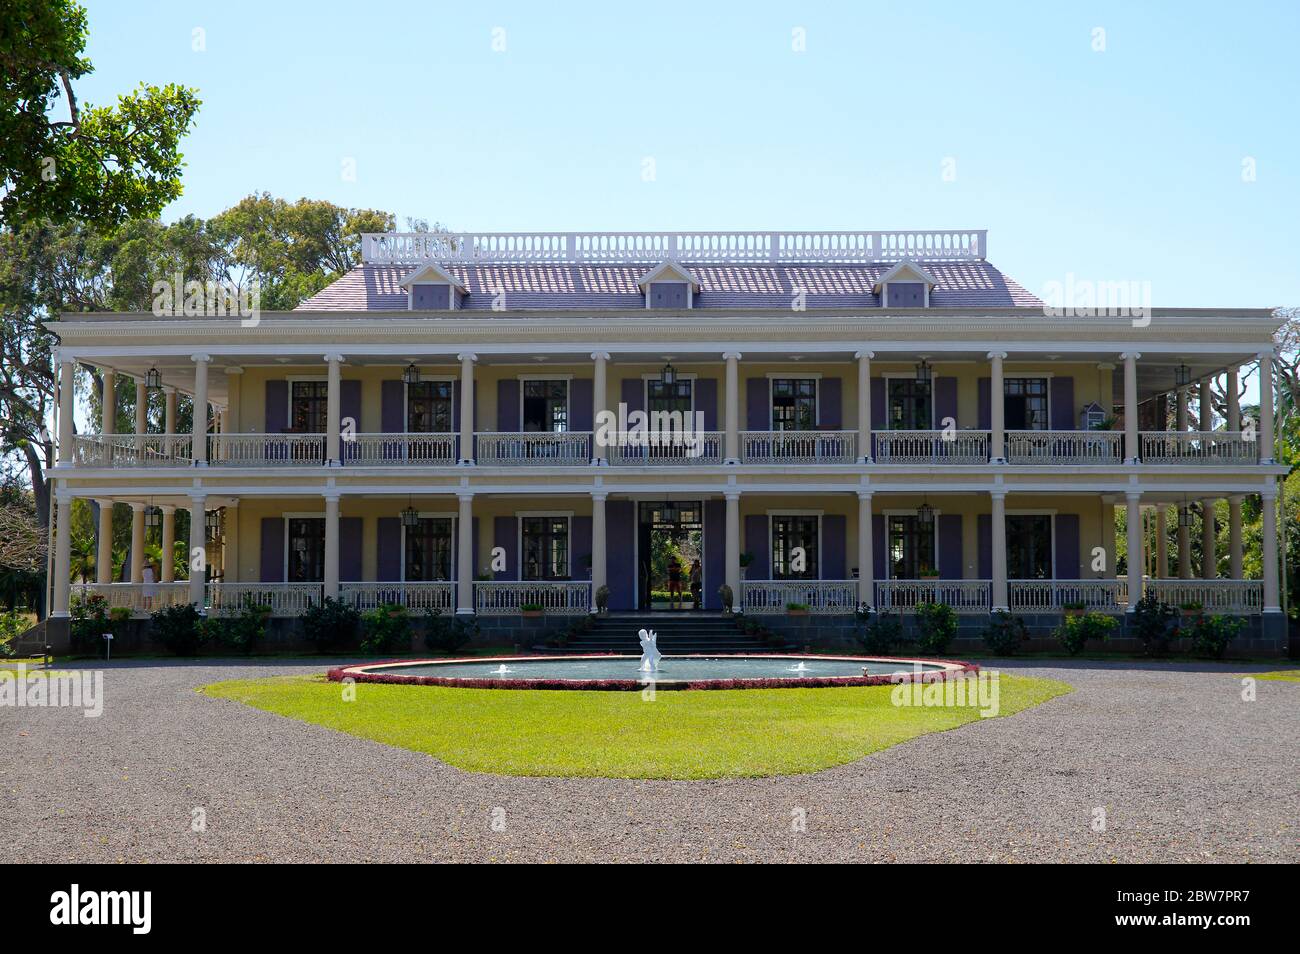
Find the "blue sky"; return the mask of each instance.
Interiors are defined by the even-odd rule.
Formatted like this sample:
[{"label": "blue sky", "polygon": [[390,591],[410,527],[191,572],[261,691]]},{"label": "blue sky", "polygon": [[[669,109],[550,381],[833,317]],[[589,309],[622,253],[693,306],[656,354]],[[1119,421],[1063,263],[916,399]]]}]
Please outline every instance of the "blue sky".
[{"label": "blue sky", "polygon": [[[204,104],[186,143],[185,193],[164,215],[214,214],[252,191],[322,199],[439,221],[455,229],[988,228],[990,260],[1034,292],[1072,272],[1076,280],[1149,282],[1156,306],[1264,306],[1300,304],[1297,228],[1300,218],[1300,4],[1102,3],[567,3],[151,2],[89,0],[91,75],[77,86],[80,99],[102,104],[141,81],[197,86]],[[794,50],[796,28],[807,38],[803,52]]]}]

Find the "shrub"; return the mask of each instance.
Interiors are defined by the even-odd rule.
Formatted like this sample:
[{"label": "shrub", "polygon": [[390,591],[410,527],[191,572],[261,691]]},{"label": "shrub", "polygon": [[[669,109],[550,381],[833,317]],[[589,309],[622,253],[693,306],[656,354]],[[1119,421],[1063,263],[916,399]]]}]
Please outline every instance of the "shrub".
[{"label": "shrub", "polygon": [[859,634],[859,638],[867,652],[873,655],[889,655],[904,642],[902,622],[897,615],[882,614],[867,622]]},{"label": "shrub", "polygon": [[1240,633],[1246,622],[1239,618],[1220,615],[1200,615],[1192,623],[1189,634],[1193,643],[1193,648],[1196,653],[1216,659],[1222,658],[1229,645]]},{"label": "shrub", "polygon": [[1108,636],[1117,626],[1117,622],[1114,618],[1098,612],[1091,612],[1081,616],[1066,617],[1053,635],[1059,640],[1070,655],[1076,655],[1083,650],[1089,640],[1105,641]]},{"label": "shrub", "polygon": [[321,604],[310,607],[301,617],[304,637],[320,650],[334,650],[351,648],[355,643],[360,617],[359,612],[349,604],[326,597]]},{"label": "shrub", "polygon": [[405,606],[394,604],[385,604],[363,614],[361,618],[361,631],[360,650],[369,653],[381,653],[410,649],[411,629],[409,612]]},{"label": "shrub", "polygon": [[210,634],[199,626],[201,617],[194,605],[188,603],[161,608],[151,615],[151,630],[153,637],[175,655],[182,656],[195,656]]},{"label": "shrub", "polygon": [[1023,619],[1005,610],[999,610],[991,615],[989,623],[983,634],[984,642],[991,651],[1000,655],[1014,655],[1028,638],[1028,634]]},{"label": "shrub", "polygon": [[607,585],[603,584],[595,590],[594,596],[594,600],[597,611],[602,613],[607,611],[610,594],[610,590]]},{"label": "shrub", "polygon": [[788,612],[807,612],[809,608],[808,604],[796,602],[787,602],[785,607]]},{"label": "shrub", "polygon": [[1167,651],[1169,642],[1178,633],[1180,613],[1178,609],[1162,601],[1152,593],[1147,593],[1135,604],[1133,618],[1133,629],[1141,640],[1147,655],[1159,655]]},{"label": "shrub", "polygon": [[14,655],[13,642],[28,628],[29,622],[26,615],[18,612],[5,612],[0,614],[0,657],[10,657]]},{"label": "shrub", "polygon": [[545,607],[540,603],[529,602],[521,604],[520,609],[521,612],[534,613],[544,612]]},{"label": "shrub", "polygon": [[718,589],[720,600],[724,611],[729,613],[733,611],[734,601],[734,594],[732,588],[726,584],[722,584]]},{"label": "shrub", "polygon": [[955,636],[958,628],[958,619],[955,611],[948,604],[923,602],[916,605],[916,612],[919,634],[917,646],[918,650],[924,653],[944,653]]},{"label": "shrub", "polygon": [[479,627],[477,620],[473,617],[445,616],[437,609],[433,607],[426,615],[425,643],[428,648],[450,654],[454,654],[478,635]]},{"label": "shrub", "polygon": [[90,596],[73,599],[71,608],[70,641],[74,653],[96,653],[101,648],[103,633],[110,632],[108,606],[106,598],[96,593]]}]

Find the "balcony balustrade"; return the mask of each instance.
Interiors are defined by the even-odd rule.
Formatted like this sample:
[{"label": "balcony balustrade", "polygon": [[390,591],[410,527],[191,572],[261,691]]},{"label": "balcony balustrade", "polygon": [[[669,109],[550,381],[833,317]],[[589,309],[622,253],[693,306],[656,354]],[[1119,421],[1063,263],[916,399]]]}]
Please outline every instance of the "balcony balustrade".
[{"label": "balcony balustrade", "polygon": [[448,581],[412,581],[408,582],[349,582],[340,584],[340,600],[353,606],[361,612],[389,605],[401,606],[413,612],[427,612],[435,610],[442,614],[455,613],[455,583]]},{"label": "balcony balustrade", "polygon": [[1128,604],[1127,579],[1046,580],[1013,580],[1008,582],[1010,610],[1017,613],[1057,613],[1068,607],[1078,607],[1088,611],[1115,613]]},{"label": "balcony balustrade", "polygon": [[606,449],[608,463],[612,466],[696,466],[722,464],[725,435],[721,432],[692,431],[687,433],[677,432],[636,432],[615,435],[614,441]]},{"label": "balcony balustrade", "polygon": [[991,581],[987,580],[896,579],[876,582],[876,607],[879,612],[914,613],[917,605],[923,603],[941,603],[950,606],[959,614],[988,614],[991,606]]},{"label": "balcony balustrade", "polygon": [[1259,443],[1253,432],[1203,431],[1163,431],[1141,433],[1141,458],[1143,463],[1157,465],[1236,465],[1257,463],[1259,459]]},{"label": "balcony balustrade", "polygon": [[592,458],[591,448],[592,432],[494,432],[476,434],[477,462],[485,466],[568,466],[589,464]]},{"label": "balcony balustrade", "polygon": [[893,430],[875,432],[875,461],[880,464],[983,464],[989,461],[990,431]]},{"label": "balcony balustrade", "polygon": [[1263,608],[1263,582],[1258,580],[1213,580],[1155,579],[1146,581],[1146,590],[1165,603],[1178,607],[1199,604],[1206,614],[1243,615],[1261,613]]},{"label": "balcony balustrade", "polygon": [[1012,464],[1062,465],[1107,465],[1123,463],[1122,432],[1108,431],[1055,431],[1011,430],[1006,432],[1005,445],[1007,461]]},{"label": "balcony balustrade", "polygon": [[740,434],[742,463],[787,465],[806,464],[852,464],[858,460],[857,435],[855,431],[745,431]]},{"label": "balcony balustrade", "polygon": [[313,606],[319,605],[323,597],[323,586],[319,583],[252,583],[220,582],[206,584],[209,614],[216,616],[236,616],[248,605],[269,606],[274,617],[294,617],[300,615]]},{"label": "balcony balustrade", "polygon": [[546,616],[575,616],[589,613],[591,606],[591,583],[582,581],[487,581],[474,583],[475,613],[486,616],[518,615],[527,607],[539,607]]},{"label": "balcony balustrade", "polygon": [[129,609],[134,618],[146,617],[159,609],[188,602],[189,594],[188,581],[164,583],[115,583],[105,584],[85,583],[72,585],[70,595],[73,602],[95,596],[104,598],[109,609]]},{"label": "balcony balustrade", "polygon": [[853,580],[745,580],[742,585],[741,607],[745,613],[757,615],[777,615],[786,613],[789,603],[807,607],[807,612],[818,615],[852,613],[857,605],[857,582]]},{"label": "balcony balustrade", "polygon": [[111,434],[107,435],[80,435],[74,438],[74,459],[76,466],[97,467],[187,467],[191,465],[192,436],[185,434]]}]

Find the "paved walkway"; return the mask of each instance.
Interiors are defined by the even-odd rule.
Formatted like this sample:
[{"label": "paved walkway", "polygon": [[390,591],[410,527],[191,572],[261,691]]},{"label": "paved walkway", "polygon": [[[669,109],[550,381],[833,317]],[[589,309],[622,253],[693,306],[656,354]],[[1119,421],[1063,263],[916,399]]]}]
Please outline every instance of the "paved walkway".
[{"label": "paved walkway", "polygon": [[[323,670],[322,662],[147,662],[115,664],[106,671],[104,716],[87,720],[78,711],[0,708],[0,862],[580,860],[763,861],[1298,861],[1300,684],[1259,681],[1256,702],[1242,702],[1236,670],[1270,668],[1186,664],[1008,663],[1003,669],[1065,680],[1078,691],[1020,714],[925,737],[816,775],[742,781],[680,782],[511,778],[467,774],[430,758],[196,694],[193,688],[219,679]],[[792,812],[806,812],[807,832],[791,832]],[[1092,831],[1094,809],[1106,808],[1106,831]],[[206,832],[190,830],[196,807],[206,812]],[[504,831],[493,831],[493,809],[503,809]]]}]

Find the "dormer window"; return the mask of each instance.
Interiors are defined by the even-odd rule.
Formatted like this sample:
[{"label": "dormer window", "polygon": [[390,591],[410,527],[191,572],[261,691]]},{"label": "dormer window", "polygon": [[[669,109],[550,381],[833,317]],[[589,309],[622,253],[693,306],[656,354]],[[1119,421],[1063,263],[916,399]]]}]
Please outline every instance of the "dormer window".
[{"label": "dormer window", "polygon": [[638,283],[646,299],[646,308],[679,310],[693,308],[695,296],[700,290],[699,282],[689,270],[674,261],[665,261],[642,277]]},{"label": "dormer window", "polygon": [[408,302],[408,310],[423,311],[437,311],[454,310],[460,306],[460,301],[467,293],[467,288],[446,270],[434,264],[430,263],[418,268],[406,276],[399,284],[407,290]]},{"label": "dormer window", "polygon": [[891,267],[876,283],[873,290],[879,297],[883,307],[894,308],[921,308],[930,306],[930,292],[937,284],[931,275],[917,264],[904,260]]}]

